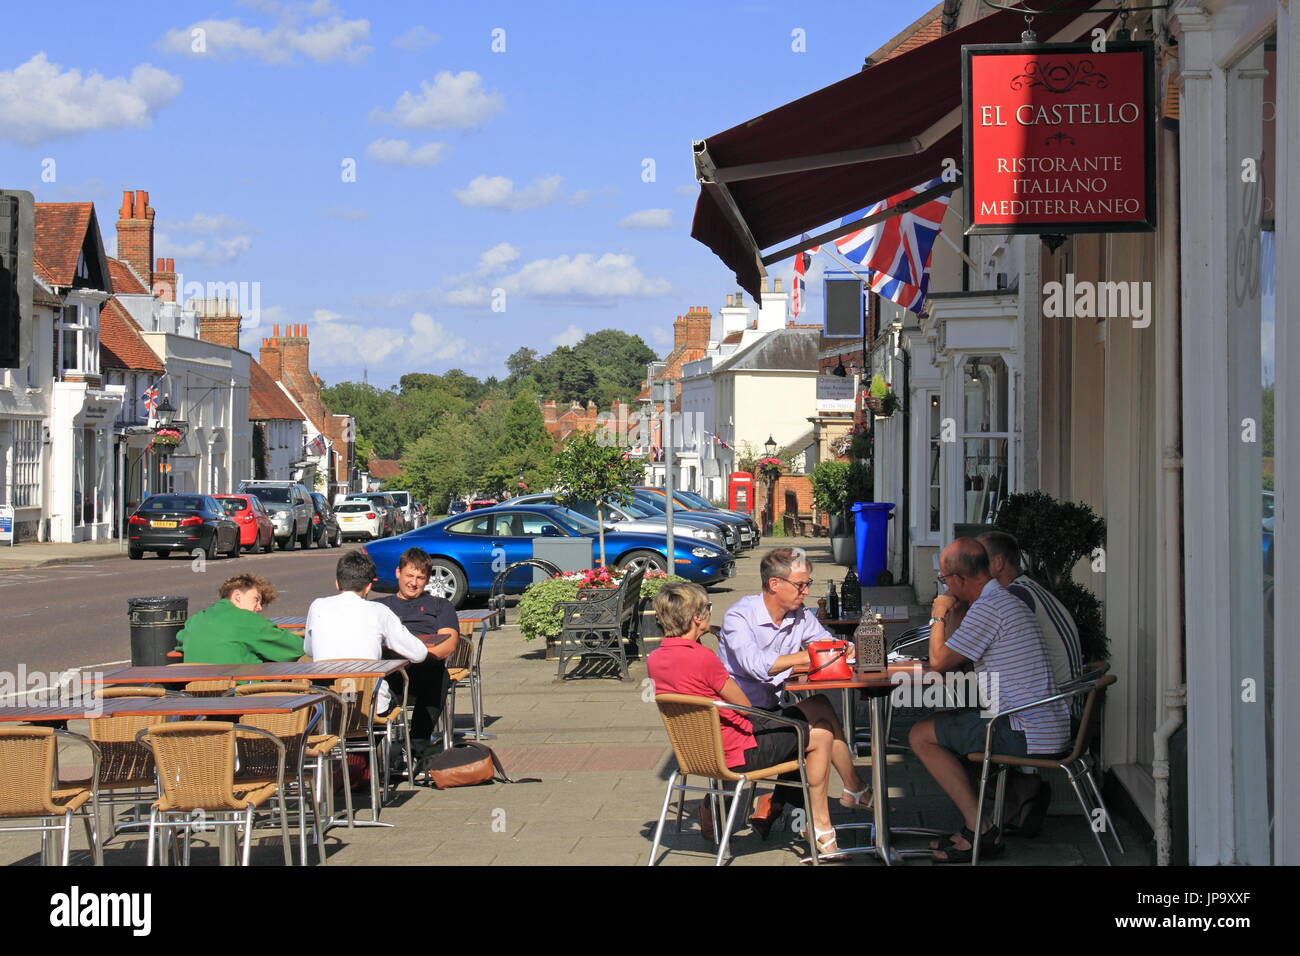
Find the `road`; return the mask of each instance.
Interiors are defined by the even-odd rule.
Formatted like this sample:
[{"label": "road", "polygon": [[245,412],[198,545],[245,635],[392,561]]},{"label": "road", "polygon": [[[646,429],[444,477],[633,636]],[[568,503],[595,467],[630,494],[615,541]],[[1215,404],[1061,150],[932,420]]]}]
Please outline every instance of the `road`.
[{"label": "road", "polygon": [[204,563],[188,558],[159,559],[150,554],[138,562],[121,557],[87,563],[0,572],[0,672],[14,673],[21,663],[29,674],[129,660],[130,648],[126,600],[130,597],[163,595],[188,597],[191,614],[216,601],[221,583],[233,574],[249,571],[269,579],[278,592],[278,599],[265,610],[268,615],[304,615],[312,599],[335,593],[333,569],[345,549],[303,550],[220,559]]}]

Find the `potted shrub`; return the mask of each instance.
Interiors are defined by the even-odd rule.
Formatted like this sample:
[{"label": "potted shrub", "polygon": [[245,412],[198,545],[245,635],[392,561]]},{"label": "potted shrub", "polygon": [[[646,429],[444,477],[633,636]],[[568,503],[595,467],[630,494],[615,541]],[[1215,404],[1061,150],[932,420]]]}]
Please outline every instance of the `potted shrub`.
[{"label": "potted shrub", "polygon": [[[525,639],[531,641],[540,636],[547,640],[547,660],[556,660],[555,648],[563,628],[563,617],[555,605],[568,601],[576,601],[584,590],[617,588],[626,572],[622,569],[602,567],[578,572],[568,572],[529,585],[521,596],[517,607],[519,625]],[[647,572],[641,583],[641,603],[638,609],[642,616],[641,625],[647,625],[645,610],[649,601],[664,584],[685,579],[662,572]],[[653,626],[654,632],[658,632],[657,621]],[[652,612],[648,617],[653,621]]]},{"label": "potted shrub", "polygon": [[810,476],[814,503],[818,511],[829,516],[829,535],[834,563],[842,564],[853,559],[853,531],[849,511],[849,478],[853,466],[846,462],[828,460],[817,463]]}]

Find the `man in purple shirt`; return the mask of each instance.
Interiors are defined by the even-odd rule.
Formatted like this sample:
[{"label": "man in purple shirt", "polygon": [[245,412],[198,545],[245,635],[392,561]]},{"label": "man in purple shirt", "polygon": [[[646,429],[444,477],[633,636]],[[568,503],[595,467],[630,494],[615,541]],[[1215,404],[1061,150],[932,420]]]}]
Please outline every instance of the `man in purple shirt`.
[{"label": "man in purple shirt", "polygon": [[[760,562],[762,593],[739,599],[725,614],[719,639],[719,658],[754,707],[780,713],[777,694],[796,667],[807,668],[810,661],[806,646],[810,641],[835,639],[802,604],[811,584],[811,565],[802,549],[778,548],[767,553]],[[834,738],[830,760],[846,786],[840,803],[847,807],[864,808],[870,805],[869,790],[853,791],[847,788],[858,780],[840,721],[826,696],[818,694],[799,703],[799,709],[810,722],[821,721],[831,728]],[[768,825],[781,811],[781,805],[765,794],[751,822]]]}]

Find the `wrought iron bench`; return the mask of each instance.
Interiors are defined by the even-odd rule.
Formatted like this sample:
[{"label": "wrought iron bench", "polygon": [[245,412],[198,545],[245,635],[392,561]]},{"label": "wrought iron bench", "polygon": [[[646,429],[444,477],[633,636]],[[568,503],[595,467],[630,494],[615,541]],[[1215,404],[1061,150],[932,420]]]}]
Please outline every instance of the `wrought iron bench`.
[{"label": "wrought iron bench", "polygon": [[556,604],[564,617],[558,652],[558,680],[566,679],[567,664],[572,660],[592,656],[608,658],[618,664],[618,676],[621,681],[629,675],[624,640],[637,638],[638,609],[644,568],[628,571],[618,589],[599,588],[581,590],[576,601]]},{"label": "wrought iron bench", "polygon": [[505,588],[510,575],[517,569],[527,566],[538,568],[553,577],[562,573],[562,569],[550,561],[538,558],[529,558],[510,564],[494,576],[487,603],[488,611],[486,618],[490,629],[499,629],[505,622]]}]

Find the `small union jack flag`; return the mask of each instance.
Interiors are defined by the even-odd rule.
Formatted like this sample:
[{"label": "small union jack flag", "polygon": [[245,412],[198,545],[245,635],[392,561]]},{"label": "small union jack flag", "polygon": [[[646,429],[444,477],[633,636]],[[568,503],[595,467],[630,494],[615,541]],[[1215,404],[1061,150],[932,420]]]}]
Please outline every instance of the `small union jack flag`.
[{"label": "small union jack flag", "polygon": [[805,275],[811,264],[812,255],[819,251],[820,246],[815,246],[796,255],[794,262],[794,274],[792,284],[792,294],[791,309],[792,317],[797,317],[803,309],[805,294]]},{"label": "small union jack flag", "polygon": [[142,394],[147,417],[152,418],[158,404],[159,389],[158,388],[158,382],[147,387]]}]

